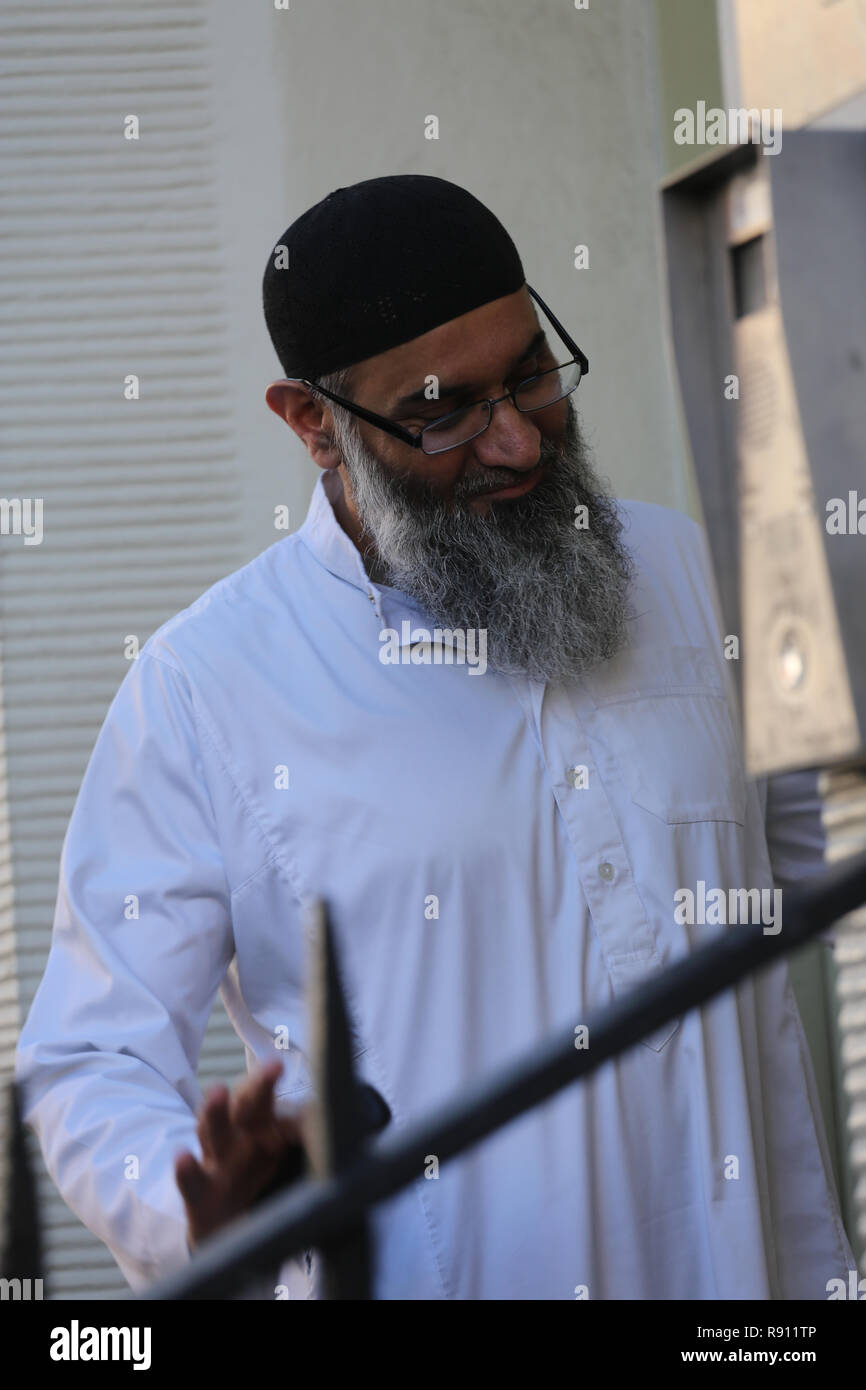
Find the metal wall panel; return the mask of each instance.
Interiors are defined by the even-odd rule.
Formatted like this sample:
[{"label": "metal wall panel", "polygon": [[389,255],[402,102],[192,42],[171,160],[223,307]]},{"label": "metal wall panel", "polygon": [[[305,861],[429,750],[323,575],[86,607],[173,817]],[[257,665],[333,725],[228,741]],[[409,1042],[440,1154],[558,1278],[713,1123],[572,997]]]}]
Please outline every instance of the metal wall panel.
[{"label": "metal wall panel", "polygon": [[[0,409],[4,419],[0,495],[42,500],[42,543],[26,544],[23,535],[0,535],[0,708],[5,707],[6,779],[0,762],[0,1056],[8,1068],[15,1036],[40,978],[49,944],[62,837],[96,734],[127,668],[123,642],[134,633],[142,644],[156,627],[238,563],[238,495],[225,337],[223,267],[212,156],[211,80],[205,4],[185,0],[169,5],[60,4],[8,5],[0,12],[0,171],[6,199],[0,246]],[[106,1248],[86,1231],[60,1199],[38,1159],[47,1242],[47,1296],[94,1296],[126,1286]],[[229,1078],[243,1067],[243,1052],[219,1003],[202,1050],[200,1079]],[[124,380],[131,372],[140,377],[140,400],[124,399]],[[139,139],[124,138],[127,116],[139,117]]]}]

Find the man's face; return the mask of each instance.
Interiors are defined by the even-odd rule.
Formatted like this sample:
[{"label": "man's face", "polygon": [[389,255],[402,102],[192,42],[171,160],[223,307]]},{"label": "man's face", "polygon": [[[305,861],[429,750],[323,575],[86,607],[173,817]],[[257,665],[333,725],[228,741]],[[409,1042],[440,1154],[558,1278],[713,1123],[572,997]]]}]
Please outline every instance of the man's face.
[{"label": "man's face", "polygon": [[[353,369],[352,398],[414,433],[449,412],[488,397],[495,398],[525,378],[568,359],[568,354],[556,337],[548,344],[525,286],[515,294],[500,299],[442,325],[404,345],[359,364]],[[474,512],[483,513],[505,488],[509,497],[527,492],[539,481],[539,440],[562,440],[566,426],[567,406],[564,400],[530,416],[520,414],[509,400],[496,405],[488,430],[463,446],[430,456],[359,420],[357,430],[362,441],[383,465],[419,484],[419,488],[445,501],[466,500]],[[429,378],[436,377],[438,398],[426,399]]]},{"label": "man's face", "polygon": [[[346,502],[360,528],[359,543],[373,559],[375,578],[412,596],[438,627],[486,630],[488,664],[496,669],[552,680],[575,676],[613,655],[625,642],[631,561],[619,538],[621,521],[589,464],[571,396],[531,415],[519,413],[508,399],[495,407],[489,429],[465,445],[431,457],[334,407],[334,432]],[[561,364],[568,356],[558,341],[541,341],[532,302],[524,288],[360,365],[353,374],[351,399],[415,431],[457,407],[501,392],[535,372]],[[438,400],[423,399],[424,384],[432,374],[441,382]],[[420,400],[405,400],[420,391]]]}]

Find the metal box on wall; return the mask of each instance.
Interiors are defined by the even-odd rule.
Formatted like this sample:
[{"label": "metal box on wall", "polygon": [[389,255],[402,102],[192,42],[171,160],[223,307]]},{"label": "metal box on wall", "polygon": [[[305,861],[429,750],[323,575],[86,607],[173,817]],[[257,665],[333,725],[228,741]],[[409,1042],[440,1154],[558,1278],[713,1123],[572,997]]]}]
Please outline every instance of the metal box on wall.
[{"label": "metal box on wall", "polygon": [[703,502],[727,632],[739,636],[748,765],[753,774],[847,762],[866,754],[866,221],[866,132],[804,129],[785,133],[781,153],[769,156],[750,144],[728,150],[664,190],[672,328],[688,432]]}]

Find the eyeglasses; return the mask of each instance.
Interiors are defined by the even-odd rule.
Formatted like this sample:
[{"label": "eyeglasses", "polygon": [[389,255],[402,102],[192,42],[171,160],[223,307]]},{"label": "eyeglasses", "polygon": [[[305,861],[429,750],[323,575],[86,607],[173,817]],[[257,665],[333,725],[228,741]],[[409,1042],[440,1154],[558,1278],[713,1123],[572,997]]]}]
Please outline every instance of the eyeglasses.
[{"label": "eyeglasses", "polygon": [[393,421],[329,391],[317,382],[304,378],[286,378],[314,388],[327,398],[365,421],[429,455],[439,454],[463,445],[484,432],[491,423],[494,405],[510,398],[518,411],[529,414],[545,409],[563,399],[575,390],[589,370],[589,360],[535,291],[527,283],[527,290],[543,311],[572,355],[566,363],[543,371],[523,380],[498,398],[488,398],[462,407],[426,425],[419,433],[415,434]]}]

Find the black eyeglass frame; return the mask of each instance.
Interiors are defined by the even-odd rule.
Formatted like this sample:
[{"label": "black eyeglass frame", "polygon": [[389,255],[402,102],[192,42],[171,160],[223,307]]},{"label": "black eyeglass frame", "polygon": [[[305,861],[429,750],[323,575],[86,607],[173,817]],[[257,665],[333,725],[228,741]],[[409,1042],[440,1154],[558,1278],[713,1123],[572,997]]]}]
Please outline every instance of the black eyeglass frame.
[{"label": "black eyeglass frame", "polygon": [[[428,422],[419,433],[415,434],[393,421],[337,395],[313,380],[301,377],[284,378],[289,381],[300,383],[315,389],[327,398],[360,418],[415,448],[423,448],[422,439],[425,431],[433,427],[440,428],[451,416],[470,410],[476,405],[487,404],[489,408],[488,424],[469,439],[476,438],[489,427],[495,405],[510,397],[519,411],[514,395],[521,387],[550,371],[557,371],[576,362],[582,369],[575,386],[557,400],[563,400],[574,391],[589,371],[589,360],[571,336],[528,282],[526,288],[541,308],[573,356],[566,362],[526,378],[498,398],[488,398],[462,406],[438,419]],[[555,401],[522,413],[535,413],[559,402]],[[430,457],[469,442],[467,441],[433,452]]]}]

